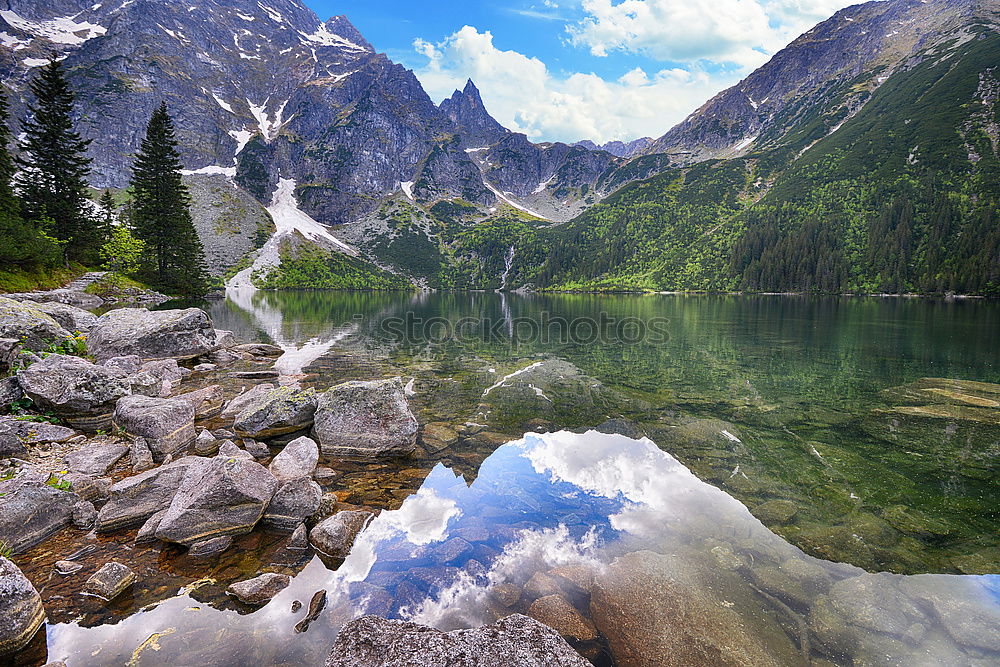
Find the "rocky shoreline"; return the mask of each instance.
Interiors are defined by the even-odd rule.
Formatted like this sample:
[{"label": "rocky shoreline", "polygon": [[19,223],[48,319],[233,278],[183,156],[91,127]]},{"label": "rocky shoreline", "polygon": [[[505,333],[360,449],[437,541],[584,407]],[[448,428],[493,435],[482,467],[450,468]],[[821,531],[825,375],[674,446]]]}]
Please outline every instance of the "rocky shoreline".
[{"label": "rocky shoreline", "polygon": [[[6,415],[0,419],[0,559],[0,656],[11,654],[27,646],[46,620],[41,597],[11,559],[67,530],[82,537],[137,530],[135,544],[173,546],[200,560],[226,553],[235,539],[259,528],[287,535],[287,550],[313,550],[324,559],[341,560],[378,510],[338,503],[331,509],[318,482],[332,471],[318,465],[321,456],[369,461],[409,456],[416,449],[418,427],[400,378],[343,383],[318,392],[271,368],[282,349],[267,344],[238,342],[231,332],[216,330],[208,314],[198,309],[153,311],[125,307],[98,316],[64,301],[95,304],[87,299],[69,296],[59,301],[39,302],[0,297],[0,402]],[[527,617],[509,617],[494,628],[427,643],[429,628],[410,625],[398,635],[428,657],[442,660],[457,647],[471,660],[498,660],[511,649],[527,664],[587,664],[558,633]],[[114,560],[78,584],[78,593],[111,603],[131,589],[141,574]],[[267,572],[229,586],[228,593],[248,606],[261,606],[288,585],[289,576]],[[371,629],[385,620],[366,618],[341,638],[329,664],[338,664],[387,632]],[[82,568],[71,553],[54,565],[55,577],[71,577]],[[383,664],[372,657],[349,664]],[[193,376],[202,388],[188,387]]]}]

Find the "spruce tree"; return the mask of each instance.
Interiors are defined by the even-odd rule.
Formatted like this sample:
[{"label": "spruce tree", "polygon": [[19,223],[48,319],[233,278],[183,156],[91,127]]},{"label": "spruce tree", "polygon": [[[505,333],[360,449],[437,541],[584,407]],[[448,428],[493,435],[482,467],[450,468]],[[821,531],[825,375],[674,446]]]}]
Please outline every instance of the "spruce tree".
[{"label": "spruce tree", "polygon": [[58,250],[56,245],[30,223],[22,219],[20,202],[13,189],[12,182],[15,171],[15,165],[9,151],[11,135],[9,124],[9,110],[6,96],[0,93],[0,265],[7,267],[18,267],[24,269],[55,263],[58,259]]},{"label": "spruce tree", "polygon": [[24,217],[37,226],[51,225],[50,233],[63,244],[65,260],[94,261],[99,242],[89,210],[87,178],[90,172],[90,159],[84,156],[90,141],[83,139],[74,129],[72,117],[74,98],[60,62],[53,60],[42,68],[29,86],[36,102],[29,106],[29,117],[23,125],[24,136],[20,144],[21,154],[16,163],[22,168],[15,181],[22,200]]},{"label": "spruce tree", "polygon": [[145,274],[146,280],[158,288],[176,294],[195,296],[202,295],[207,288],[204,250],[195,230],[190,211],[190,196],[182,181],[180,156],[177,147],[173,124],[164,103],[153,113],[134,165],[131,186],[133,200],[131,208],[131,223],[136,237],[145,242],[149,253],[149,261]]}]

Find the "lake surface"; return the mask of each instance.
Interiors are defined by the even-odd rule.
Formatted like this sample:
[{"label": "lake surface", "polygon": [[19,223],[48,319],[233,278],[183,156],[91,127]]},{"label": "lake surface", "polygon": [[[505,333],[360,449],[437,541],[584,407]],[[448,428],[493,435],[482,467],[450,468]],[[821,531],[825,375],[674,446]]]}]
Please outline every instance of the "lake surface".
[{"label": "lake surface", "polygon": [[[71,594],[77,584],[51,579],[41,590],[51,622],[24,658],[81,664],[321,664],[342,624],[364,613],[410,619],[444,629],[478,626],[515,611],[548,616],[595,665],[614,664],[613,656],[677,656],[678,647],[707,645],[747,664],[960,664],[996,664],[1000,659],[1000,535],[997,512],[1000,505],[1000,304],[974,301],[678,296],[615,297],[448,293],[311,293],[245,293],[210,306],[217,325],[244,339],[272,341],[286,350],[277,366],[319,390],[344,380],[402,376],[424,433],[414,459],[373,464],[324,460],[338,475],[323,487],[345,504],[381,509],[345,561],[332,563],[284,548],[286,536],[255,531],[210,565],[176,551],[134,547],[129,534],[93,540],[88,569],[112,558],[132,565],[141,577],[131,596],[107,605]],[[267,570],[295,575],[291,586],[258,611],[225,596],[227,585]],[[44,581],[70,544],[58,538],[17,559],[30,579]],[[294,629],[305,613],[291,608],[325,589],[326,609],[304,633]]]}]

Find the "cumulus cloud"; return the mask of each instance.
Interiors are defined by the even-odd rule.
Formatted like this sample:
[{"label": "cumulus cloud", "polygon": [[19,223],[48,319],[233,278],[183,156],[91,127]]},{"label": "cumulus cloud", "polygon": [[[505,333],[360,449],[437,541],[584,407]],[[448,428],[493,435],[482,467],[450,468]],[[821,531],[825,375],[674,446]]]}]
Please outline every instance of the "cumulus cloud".
[{"label": "cumulus cloud", "polygon": [[466,26],[439,43],[416,40],[414,47],[428,62],[415,72],[432,98],[440,100],[461,88],[469,77],[475,81],[491,114],[506,127],[526,134],[534,140],[576,141],[585,138],[600,142],[660,135],[691,112],[722,87],[738,81],[738,75],[711,76],[701,68],[665,68],[650,73],[638,67],[624,73],[617,80],[607,80],[592,73],[553,74],[540,59],[495,47],[493,33]]},{"label": "cumulus cloud", "polygon": [[616,52],[646,57],[645,67],[635,67],[609,78],[586,72],[554,73],[540,59],[495,47],[493,34],[468,25],[440,41],[415,40],[414,48],[427,62],[415,71],[430,95],[438,101],[463,86],[467,78],[475,80],[492,115],[509,129],[523,132],[534,140],[576,141],[584,138],[599,142],[660,136],[718,92],[739,81],[793,39],[852,0],[582,0],[578,3],[541,2],[524,9],[550,18],[573,7],[564,29],[569,48],[585,49],[591,56],[604,57]]}]

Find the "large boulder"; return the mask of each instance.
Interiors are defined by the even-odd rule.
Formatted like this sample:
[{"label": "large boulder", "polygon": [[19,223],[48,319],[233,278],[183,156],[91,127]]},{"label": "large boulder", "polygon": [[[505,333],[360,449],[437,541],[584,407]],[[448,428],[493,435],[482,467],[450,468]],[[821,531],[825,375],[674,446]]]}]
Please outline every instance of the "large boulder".
[{"label": "large boulder", "polygon": [[518,613],[481,628],[445,632],[409,622],[366,616],[346,624],[338,636],[327,662],[327,667],[408,667],[415,664],[424,667],[506,667],[511,664],[520,667],[585,667],[590,664],[572,648],[558,633],[535,620]]},{"label": "large boulder", "polygon": [[107,532],[119,529],[140,526],[155,514],[168,508],[182,481],[189,466],[203,461],[195,457],[185,457],[176,461],[122,480],[111,487],[109,500],[101,509],[98,515],[97,528],[98,532]]},{"label": "large boulder", "polygon": [[307,519],[311,517],[317,512],[324,492],[317,483],[308,478],[300,478],[282,484],[274,494],[263,515],[263,524],[281,531],[292,532]]},{"label": "large boulder", "polygon": [[221,413],[223,418],[234,418],[254,402],[260,400],[274,389],[275,385],[268,383],[263,383],[252,387],[234,398],[228,403],[224,407]]},{"label": "large boulder", "polygon": [[311,478],[317,466],[319,455],[319,449],[315,441],[307,437],[303,436],[287,444],[283,450],[273,458],[268,468],[270,473],[281,483],[289,482],[301,478]]},{"label": "large boulder", "polygon": [[369,512],[357,510],[340,511],[317,524],[310,532],[309,539],[315,549],[333,558],[346,558],[350,551],[357,536],[365,527],[373,515]]},{"label": "large boulder", "polygon": [[206,459],[189,468],[177,492],[156,531],[156,537],[161,540],[186,545],[217,537],[239,535],[250,532],[260,519],[277,489],[277,483],[264,467],[253,461],[233,457],[219,456],[213,459]]},{"label": "large boulder", "polygon": [[89,444],[67,455],[65,461],[69,470],[85,475],[96,477],[101,477],[107,474],[110,469],[129,453],[130,447],[116,443],[105,443],[103,444]]},{"label": "large boulder", "polygon": [[70,491],[57,489],[41,481],[17,478],[0,483],[0,540],[15,553],[20,553],[40,543],[63,528],[72,524],[74,507],[81,497]]},{"label": "large boulder", "polygon": [[317,401],[314,389],[303,390],[292,387],[282,386],[263,394],[246,406],[234,419],[234,430],[239,436],[260,439],[266,439],[306,430],[312,425],[317,407]]},{"label": "large boulder", "polygon": [[16,339],[22,341],[24,349],[39,351],[48,348],[51,344],[61,342],[73,335],[49,315],[38,308],[38,304],[28,302],[22,303],[0,296],[0,339]]},{"label": "large boulder", "polygon": [[114,412],[114,423],[117,428],[131,436],[143,438],[157,461],[183,450],[192,445],[196,437],[194,422],[195,416],[195,409],[190,402],[181,399],[157,398],[139,395],[133,395],[119,401]]},{"label": "large boulder", "polygon": [[11,417],[0,417],[0,432],[8,430],[14,434],[22,443],[31,445],[45,442],[56,443],[63,443],[80,435],[76,430],[46,422],[25,421]]},{"label": "large boulder", "polygon": [[214,351],[217,346],[216,333],[209,315],[200,309],[153,311],[142,308],[113,310],[100,317],[90,333],[89,348],[98,360],[134,354],[144,359],[192,358]]},{"label": "large boulder", "polygon": [[0,656],[8,655],[26,646],[45,621],[45,612],[38,592],[16,566],[8,558],[0,557]]},{"label": "large boulder", "polygon": [[337,385],[320,395],[313,428],[314,438],[318,441],[324,455],[344,457],[375,458],[405,456],[411,454],[416,446],[417,420],[409,409],[401,378],[366,382],[354,381]]},{"label": "large boulder", "polygon": [[90,432],[108,428],[111,423],[111,415],[117,401],[131,393],[130,384],[115,371],[89,362],[83,358],[53,354],[21,371],[16,375],[25,394],[41,409],[50,410],[64,419],[73,427]]},{"label": "large boulder", "polygon": [[607,638],[615,664],[623,666],[774,666],[799,663],[802,656],[779,625],[762,615],[741,614],[738,609],[760,603],[747,598],[745,584],[731,573],[723,572],[695,560],[696,555],[672,556],[643,551],[628,554],[615,560],[595,581],[591,601],[591,616],[598,630]]},{"label": "large boulder", "polygon": [[68,304],[56,302],[44,302],[35,304],[36,309],[47,314],[66,330],[72,334],[79,333],[86,335],[91,331],[98,321],[98,317],[92,313]]}]

